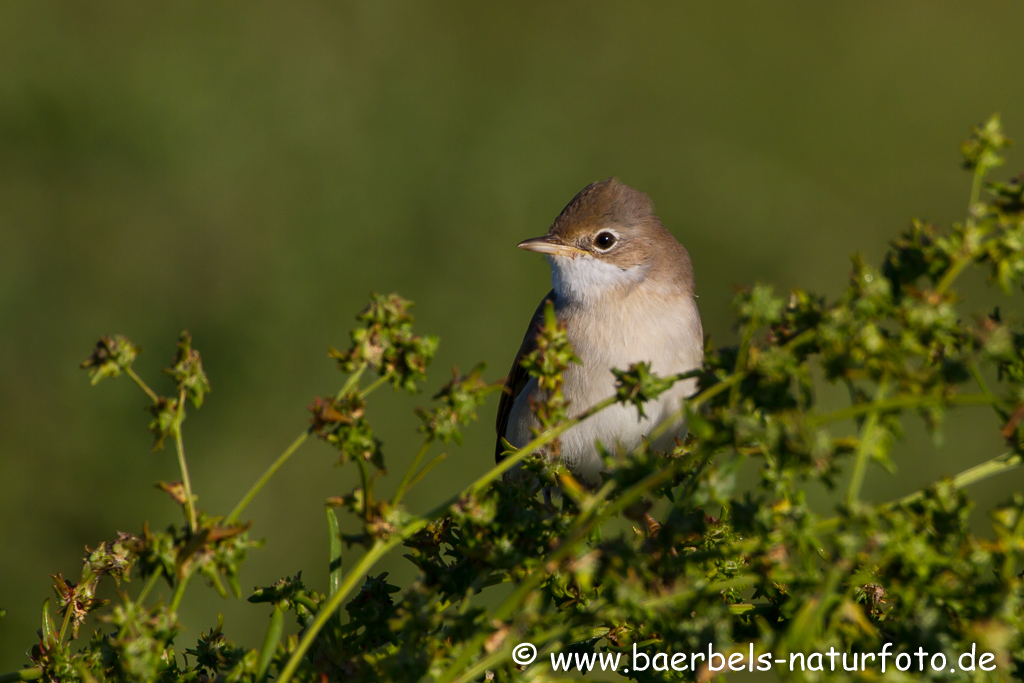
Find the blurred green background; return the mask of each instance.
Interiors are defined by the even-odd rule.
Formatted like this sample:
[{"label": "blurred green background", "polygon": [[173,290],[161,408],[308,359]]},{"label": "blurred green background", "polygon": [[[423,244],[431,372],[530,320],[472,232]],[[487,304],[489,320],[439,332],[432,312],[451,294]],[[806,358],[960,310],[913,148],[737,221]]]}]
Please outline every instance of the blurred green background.
[{"label": "blurred green background", "polygon": [[[0,673],[25,663],[53,571],[77,578],[83,547],[128,531],[180,521],[176,509],[152,482],[178,478],[172,449],[151,455],[144,396],[126,380],[91,387],[78,365],[101,334],[123,332],[146,350],[135,367],[160,390],[179,329],[188,327],[204,357],[215,393],[186,423],[185,443],[202,507],[225,514],[268,463],[303,429],[312,396],[335,392],[342,380],[325,351],[340,345],[370,291],[397,291],[416,301],[419,329],[442,337],[428,392],[447,379],[449,366],[486,361],[493,380],[505,374],[530,313],[549,285],[545,260],[513,248],[518,240],[543,233],[566,202],[588,182],[614,175],[652,195],[664,222],[693,253],[705,329],[721,344],[733,340],[728,305],[735,283],[771,282],[782,292],[796,284],[834,297],[844,285],[855,250],[877,264],[888,241],[915,215],[945,224],[964,214],[970,179],[958,168],[957,144],[971,125],[1000,110],[1010,137],[1024,138],[1024,8],[1018,3],[897,2],[893,3],[734,3],[655,5],[596,3],[353,3],[290,5],[287,12],[271,5],[4,3],[0,10],[0,603]],[[311,443],[292,460],[249,509],[255,536],[267,539],[244,568],[243,590],[298,571],[316,588],[326,588],[326,532],[322,500],[353,488],[355,471],[334,468],[331,450]],[[941,449],[910,428],[897,478],[874,471],[867,485],[875,499],[887,499],[999,453],[998,424],[985,412],[953,421]],[[492,465],[494,397],[458,449],[407,502],[417,511],[449,495]],[[224,613],[229,635],[257,646],[268,610],[217,596],[198,584],[185,596],[181,650]],[[398,473],[417,443],[414,407],[427,399],[375,394],[370,413]],[[988,502],[1020,488],[1019,475],[974,488]],[[968,301],[969,310],[1020,305],[988,294]],[[1024,168],[1024,150],[1016,149],[1005,174]],[[401,558],[384,565],[399,579],[408,573]]]}]

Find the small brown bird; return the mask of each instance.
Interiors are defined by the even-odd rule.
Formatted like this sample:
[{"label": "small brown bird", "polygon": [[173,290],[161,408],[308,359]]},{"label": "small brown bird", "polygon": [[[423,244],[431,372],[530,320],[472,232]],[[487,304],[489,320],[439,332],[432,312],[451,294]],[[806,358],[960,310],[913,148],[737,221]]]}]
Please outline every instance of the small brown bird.
[{"label": "small brown bird", "polygon": [[[545,254],[551,266],[553,290],[544,298],[553,300],[557,318],[565,324],[569,340],[582,364],[572,364],[563,374],[564,392],[571,416],[614,394],[614,378],[610,370],[643,361],[651,363],[652,372],[665,376],[697,369],[703,360],[703,332],[695,299],[693,270],[688,252],[659,221],[649,197],[614,178],[586,186],[560,213],[545,236],[522,241],[517,247]],[[635,408],[617,404],[575,426],[560,437],[561,459],[577,478],[591,486],[599,483],[602,464],[594,442],[611,449],[633,450],[664,421],[673,420],[651,447],[667,451],[686,431],[685,420],[676,417],[683,399],[693,393],[696,380],[685,380],[645,406],[646,418],[639,419]],[[518,449],[531,440],[531,426],[538,426],[528,400],[537,393],[537,382],[520,365],[521,358],[536,348],[535,337],[543,319],[543,300],[531,321],[510,372],[498,409],[496,458],[500,461],[503,450],[502,437]]]}]

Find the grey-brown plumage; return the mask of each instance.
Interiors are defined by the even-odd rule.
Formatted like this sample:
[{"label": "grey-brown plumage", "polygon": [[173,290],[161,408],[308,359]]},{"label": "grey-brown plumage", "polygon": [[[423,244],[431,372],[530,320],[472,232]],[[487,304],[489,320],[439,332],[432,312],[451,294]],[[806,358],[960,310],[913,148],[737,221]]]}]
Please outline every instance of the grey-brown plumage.
[{"label": "grey-brown plumage", "polygon": [[[545,236],[524,241],[519,247],[547,254],[552,270],[552,290],[544,299],[552,299],[582,366],[572,365],[563,375],[571,415],[614,393],[612,370],[640,361],[651,362],[653,371],[665,375],[688,371],[701,365],[704,339],[694,297],[693,272],[688,252],[662,225],[648,196],[613,178],[587,186],[564,208]],[[693,381],[679,383],[647,409],[650,418],[638,421],[635,410],[617,405],[567,431],[561,438],[561,452],[566,465],[585,481],[594,482],[601,465],[594,447],[595,438],[608,447],[634,448],[663,420],[674,420],[658,447],[670,447],[670,439],[685,433],[685,423],[677,414],[680,400],[693,391]],[[523,355],[535,349],[536,330],[542,320],[543,302],[533,316],[506,383],[498,410],[496,456],[500,459],[503,437],[518,448],[525,444],[535,421],[529,408],[529,398],[536,390],[536,384],[518,364]]]}]

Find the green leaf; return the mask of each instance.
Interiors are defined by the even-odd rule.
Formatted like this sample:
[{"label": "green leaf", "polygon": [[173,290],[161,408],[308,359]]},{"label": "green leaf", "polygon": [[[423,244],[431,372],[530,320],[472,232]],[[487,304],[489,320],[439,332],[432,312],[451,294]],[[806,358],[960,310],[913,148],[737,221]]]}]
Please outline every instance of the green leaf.
[{"label": "green leaf", "polygon": [[283,633],[284,623],[284,611],[279,604],[275,604],[270,618],[270,622],[263,642],[260,651],[256,666],[256,681],[265,681],[272,661]]},{"label": "green leaf", "polygon": [[54,648],[59,644],[58,633],[49,611],[50,598],[46,598],[43,603],[41,624],[42,642],[48,648]]},{"label": "green leaf", "polygon": [[340,529],[337,517],[333,508],[326,507],[329,536],[329,595],[333,596],[341,585],[342,577],[342,545]]}]

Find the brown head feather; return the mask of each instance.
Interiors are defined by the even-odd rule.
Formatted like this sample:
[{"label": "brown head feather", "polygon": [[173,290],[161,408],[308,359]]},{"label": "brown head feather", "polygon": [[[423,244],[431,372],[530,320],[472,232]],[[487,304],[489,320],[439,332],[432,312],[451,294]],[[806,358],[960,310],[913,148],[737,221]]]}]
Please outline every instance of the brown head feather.
[{"label": "brown head feather", "polygon": [[550,233],[570,242],[581,236],[590,234],[600,227],[620,226],[625,228],[634,227],[647,222],[658,222],[653,203],[646,194],[620,182],[616,177],[608,180],[592,183],[579,192],[563,210],[553,223]]},{"label": "brown head feather", "polygon": [[[596,258],[624,269],[651,265],[652,271],[647,275],[669,287],[673,286],[693,294],[693,270],[688,252],[661,223],[648,196],[613,177],[587,186],[574,197],[555,220],[549,231],[550,236],[560,242],[587,252]],[[603,230],[615,231],[617,241],[613,248],[603,251],[595,247],[595,238]],[[656,254],[669,257],[655,259]]]}]

